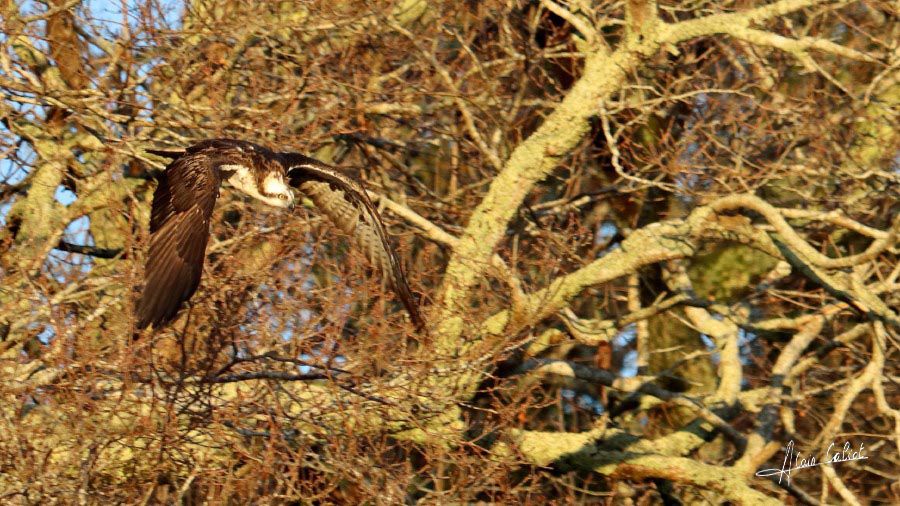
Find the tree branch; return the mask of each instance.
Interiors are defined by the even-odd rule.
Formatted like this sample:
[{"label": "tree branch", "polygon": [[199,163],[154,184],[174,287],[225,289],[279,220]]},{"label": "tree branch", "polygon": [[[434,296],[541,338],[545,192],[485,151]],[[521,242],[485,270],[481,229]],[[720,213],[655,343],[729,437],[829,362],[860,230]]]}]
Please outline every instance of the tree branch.
[{"label": "tree branch", "polygon": [[103,259],[126,258],[127,255],[123,253],[123,250],[118,248],[101,248],[89,245],[80,245],[74,244],[61,240],[55,249],[62,251],[81,254]]}]

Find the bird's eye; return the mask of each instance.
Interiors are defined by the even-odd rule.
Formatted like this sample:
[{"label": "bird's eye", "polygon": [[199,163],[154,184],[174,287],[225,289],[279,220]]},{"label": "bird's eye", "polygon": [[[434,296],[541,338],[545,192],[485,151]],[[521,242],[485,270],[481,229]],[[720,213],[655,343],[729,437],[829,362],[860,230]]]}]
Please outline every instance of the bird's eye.
[{"label": "bird's eye", "polygon": [[280,194],[279,193],[278,198],[282,200],[287,200],[288,198],[288,196],[284,194]]}]

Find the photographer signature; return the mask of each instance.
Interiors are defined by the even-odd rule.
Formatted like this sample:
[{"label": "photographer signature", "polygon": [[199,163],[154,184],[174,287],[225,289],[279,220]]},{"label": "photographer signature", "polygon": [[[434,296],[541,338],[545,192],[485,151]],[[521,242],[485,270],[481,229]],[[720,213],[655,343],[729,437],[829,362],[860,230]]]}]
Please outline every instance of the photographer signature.
[{"label": "photographer signature", "polygon": [[859,448],[855,449],[851,447],[850,442],[845,442],[844,447],[835,453],[831,453],[835,448],[835,444],[833,441],[826,451],[826,458],[822,461],[818,461],[816,456],[805,457],[799,452],[795,451],[793,439],[787,445],[785,449],[785,457],[781,468],[772,468],[760,470],[756,474],[757,477],[766,477],[779,474],[779,484],[786,475],[787,483],[790,483],[791,473],[796,470],[815,467],[825,464],[836,464],[844,462],[869,459],[864,452],[864,444],[860,443]]}]

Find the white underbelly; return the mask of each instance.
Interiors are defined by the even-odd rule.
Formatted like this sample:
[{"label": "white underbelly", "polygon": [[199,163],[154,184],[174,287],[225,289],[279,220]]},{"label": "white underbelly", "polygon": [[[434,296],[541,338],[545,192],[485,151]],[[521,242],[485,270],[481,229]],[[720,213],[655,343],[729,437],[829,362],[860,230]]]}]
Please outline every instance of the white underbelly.
[{"label": "white underbelly", "polygon": [[223,170],[233,171],[232,175],[226,179],[226,182],[236,189],[256,197],[260,197],[255,176],[251,173],[247,167],[239,165],[224,165],[220,167]]}]

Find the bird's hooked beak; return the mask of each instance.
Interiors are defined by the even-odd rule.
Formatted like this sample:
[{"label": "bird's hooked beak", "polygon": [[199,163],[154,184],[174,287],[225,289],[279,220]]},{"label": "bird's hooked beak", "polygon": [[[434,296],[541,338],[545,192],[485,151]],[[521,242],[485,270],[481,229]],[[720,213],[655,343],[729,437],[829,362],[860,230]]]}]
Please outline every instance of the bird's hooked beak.
[{"label": "bird's hooked beak", "polygon": [[284,188],[278,195],[277,193],[277,198],[281,201],[279,207],[281,207],[289,210],[293,210],[295,206],[297,199],[295,193],[292,189],[288,188]]}]

